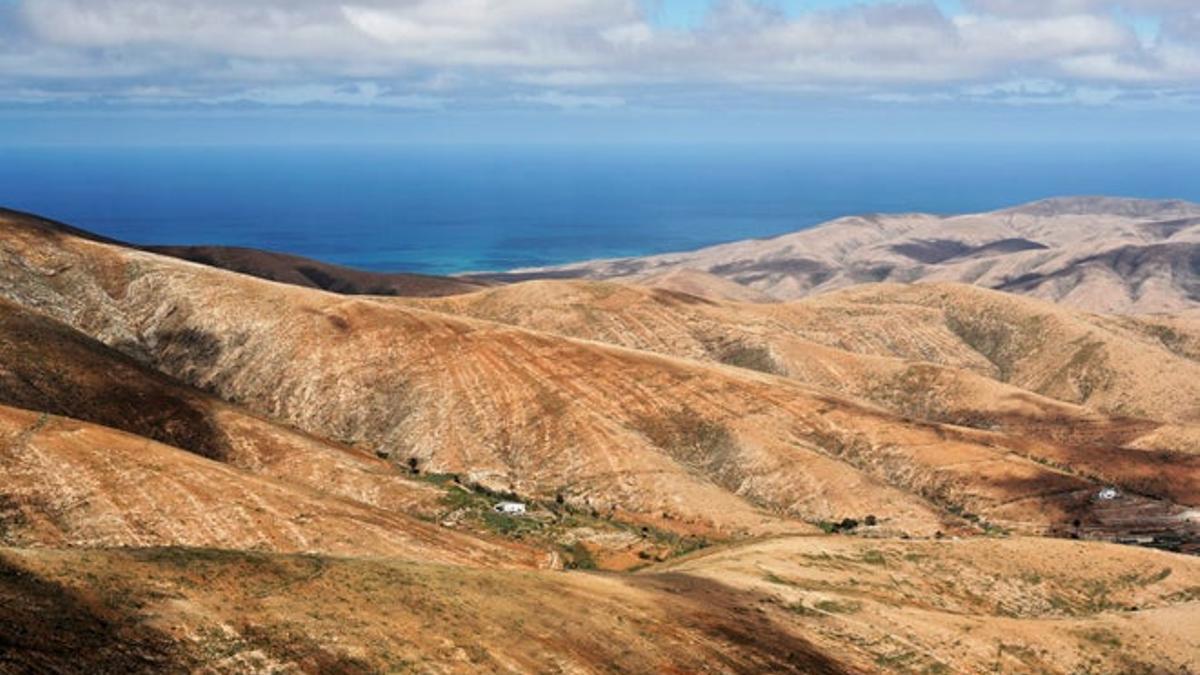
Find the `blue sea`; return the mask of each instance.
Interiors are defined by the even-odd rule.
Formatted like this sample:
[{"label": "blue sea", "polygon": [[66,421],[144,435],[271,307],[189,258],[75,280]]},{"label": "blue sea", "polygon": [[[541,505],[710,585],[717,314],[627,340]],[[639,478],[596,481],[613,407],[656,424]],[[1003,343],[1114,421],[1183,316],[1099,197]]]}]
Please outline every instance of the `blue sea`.
[{"label": "blue sea", "polygon": [[1200,200],[1200,149],[1193,145],[962,145],[600,146],[452,146],[137,148],[0,148],[0,205],[33,212],[125,241],[152,244],[223,244],[278,250],[371,270],[440,273],[494,270],[689,249],[742,238],[772,236],[854,213],[919,211],[949,214],[993,209],[1055,195],[1095,194]]}]

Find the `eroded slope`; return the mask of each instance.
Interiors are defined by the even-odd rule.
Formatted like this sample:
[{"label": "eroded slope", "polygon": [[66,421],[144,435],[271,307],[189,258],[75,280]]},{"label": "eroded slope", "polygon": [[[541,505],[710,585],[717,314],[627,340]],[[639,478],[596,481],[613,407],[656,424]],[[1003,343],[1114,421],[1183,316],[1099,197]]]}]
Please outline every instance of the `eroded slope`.
[{"label": "eroded slope", "polygon": [[0,633],[10,633],[9,667],[62,667],[85,646],[98,662],[133,671],[194,668],[366,672],[431,669],[440,672],[803,672],[1189,672],[1196,669],[1200,636],[1193,618],[1200,602],[1200,569],[1195,558],[1093,543],[1017,539],[931,542],[867,541],[841,537],[803,537],[724,548],[636,575],[490,571],[399,562],[171,548],[122,551],[0,551]]},{"label": "eroded slope", "polygon": [[546,563],[545,555],[507,543],[488,541],[455,533],[399,512],[383,510],[276,479],[258,476],[127,433],[51,415],[0,406],[0,483],[3,487],[0,515],[0,535],[7,546],[68,547],[180,545],[292,552],[319,552],[344,555],[389,555],[406,559],[507,566],[533,566]]},{"label": "eroded slope", "polygon": [[578,341],[364,299],[350,299],[242,277],[27,226],[12,228],[5,240],[5,291],[182,380],[313,433],[379,451],[434,471],[460,473],[534,499],[562,501],[593,511],[678,531],[731,533],[776,531],[791,519],[814,521],[877,515],[891,531],[930,535],[939,530],[976,529],[980,517],[1038,531],[1075,519],[1079,497],[1094,491],[1097,481],[1030,460],[1026,439],[917,422],[771,376]]},{"label": "eroded slope", "polygon": [[1200,309],[1200,205],[1184,202],[1082,197],[1053,199],[995,212],[946,217],[927,214],[872,214],[838,219],[816,227],[770,239],[740,241],[694,251],[625,259],[592,261],[541,270],[524,270],[512,278],[575,278],[643,280],[686,270],[715,275],[784,301],[856,285],[881,282],[952,281],[1035,296],[1091,311],[1130,313],[1194,312]]}]

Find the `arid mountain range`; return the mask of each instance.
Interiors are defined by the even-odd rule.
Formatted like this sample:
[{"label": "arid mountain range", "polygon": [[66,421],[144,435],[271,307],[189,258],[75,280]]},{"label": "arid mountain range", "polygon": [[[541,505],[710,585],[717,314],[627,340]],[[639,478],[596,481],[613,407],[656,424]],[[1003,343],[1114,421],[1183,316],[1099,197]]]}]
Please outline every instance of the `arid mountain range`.
[{"label": "arid mountain range", "polygon": [[[989,213],[953,216],[918,214],[853,216],[771,239],[740,241],[691,252],[579,263],[551,269],[518,271],[518,278],[550,277],[621,280],[675,287],[675,273],[689,272],[689,293],[705,288],[699,275],[710,275],[780,300],[791,300],[865,283],[927,281],[965,283],[1045,299],[1087,311],[1131,314],[1200,312],[1200,205],[1186,202],[1081,197],[1052,199]],[[709,294],[731,299],[745,300],[714,281]]]},{"label": "arid mountain range", "polygon": [[[276,254],[225,249],[143,249],[14,211],[0,217],[0,671],[214,672],[1195,672],[1200,665],[1200,379],[1200,321],[1193,311],[1196,270],[1186,243],[1200,209],[1185,203],[1054,201],[983,216],[858,219],[775,240],[634,261],[596,263],[553,274],[618,279],[466,280],[370,275]],[[1137,235],[1176,252],[1133,273],[1081,260]],[[1077,290],[1056,295],[1064,277],[1018,289],[1036,298],[981,287],[1006,274],[1048,274],[1056,264],[1079,272]],[[821,281],[786,264],[761,277],[717,267],[801,255],[838,269]],[[855,270],[886,257],[930,283],[865,283]],[[1080,310],[1108,273],[1127,295],[1106,314]],[[500,500],[524,502],[528,515],[497,514]],[[970,280],[950,272],[971,264],[991,269]]]}]

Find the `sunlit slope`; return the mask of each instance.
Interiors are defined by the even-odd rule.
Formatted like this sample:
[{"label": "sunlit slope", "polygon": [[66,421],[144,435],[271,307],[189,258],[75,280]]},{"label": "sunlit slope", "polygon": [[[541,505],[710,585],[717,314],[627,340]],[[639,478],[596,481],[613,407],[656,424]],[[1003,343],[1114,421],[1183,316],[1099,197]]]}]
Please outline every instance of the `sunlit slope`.
[{"label": "sunlit slope", "polygon": [[1197,558],[1107,544],[1017,538],[950,541],[878,541],[844,538],[790,538],[715,551],[661,569],[715,581],[770,597],[771,616],[787,616],[786,624],[799,627],[814,645],[849,664],[885,672],[1105,672],[1192,672],[1200,667],[1200,626],[1194,619],[1200,611],[1200,565]]},{"label": "sunlit slope", "polygon": [[81,652],[109,670],[140,671],[193,668],[202,663],[221,670],[288,669],[357,672],[434,669],[439,672],[803,672],[1189,672],[1198,668],[1196,621],[1200,568],[1195,558],[1096,543],[1014,539],[928,542],[866,540],[844,537],[802,537],[716,549],[656,570],[621,576],[582,573],[497,571],[427,565],[383,559],[354,559],[186,549],[0,552],[0,632],[19,624],[6,656],[11,666],[41,669],[68,666]]},{"label": "sunlit slope", "polygon": [[1070,311],[1054,305],[961,285],[869,286],[785,304],[768,305],[718,302],[677,293],[605,282],[537,281],[436,301],[405,301],[419,306],[640,349],[778,374],[825,390],[862,399],[910,419],[1006,434],[1008,446],[1038,461],[1144,493],[1192,504],[1200,503],[1200,433],[1194,425],[1162,421],[1191,418],[1200,394],[1200,364],[1192,352],[1198,332],[1185,321],[1104,317]]},{"label": "sunlit slope", "polygon": [[3,242],[5,295],[46,312],[173,376],[258,412],[318,435],[389,453],[398,462],[416,461],[425,471],[457,472],[532,499],[555,500],[679,531],[756,532],[792,528],[787,519],[814,521],[876,515],[890,532],[928,535],[938,530],[978,531],[985,524],[1039,531],[1078,519],[1100,479],[1031,458],[1030,439],[998,431],[950,427],[915,420],[778,377],[738,368],[648,353],[401,306],[393,301],[354,299],[249,278],[86,240],[20,222],[7,228]]},{"label": "sunlit slope", "polygon": [[758,598],[717,582],[681,575],[648,578],[484,570],[416,564],[387,559],[353,559],[174,549],[72,552],[0,551],[0,632],[19,624],[0,669],[11,663],[17,671],[71,668],[82,651],[105,670],[127,672],[187,671],[203,666],[222,671],[380,672],[515,673],[540,672],[794,672],[824,674],[860,672],[813,648],[798,629],[760,611]]},{"label": "sunlit slope", "polygon": [[137,436],[65,418],[0,406],[0,535],[6,545],[44,547],[145,546],[182,545],[287,552],[318,552],[342,555],[389,555],[411,560],[506,566],[534,566],[545,563],[543,555],[511,544],[487,541],[453,532],[396,511],[384,510],[276,479],[256,475]]},{"label": "sunlit slope", "polygon": [[[1110,317],[1080,312],[1052,304],[958,284],[869,285],[789,303],[755,304],[718,301],[681,293],[612,283],[577,281],[535,281],[445,299],[403,301],[412,305],[634,348],[783,374],[802,381],[904,407],[918,407],[918,401],[889,400],[887,379],[918,364],[963,370],[965,386],[983,387],[971,374],[1067,403],[1086,405],[1101,413],[1173,421],[1200,420],[1200,323],[1162,317]],[[1047,400],[1036,405],[1055,407]]]},{"label": "sunlit slope", "polygon": [[[1200,312],[1200,205],[1184,202],[1069,196],[987,213],[946,216],[926,214],[870,214],[843,218],[775,238],[738,241],[693,251],[624,259],[589,261],[540,270],[524,270],[515,278],[562,277],[650,281],[681,272],[711,275],[783,301],[858,285],[882,282],[959,282],[1041,298],[1084,310],[1130,314]],[[737,297],[727,291],[715,297]]]},{"label": "sunlit slope", "polygon": [[46,316],[0,300],[0,404],[32,410],[112,427],[254,473],[284,480],[392,511],[429,512],[444,495],[443,491],[406,477],[397,467],[366,452],[324,440],[253,414],[165,375]]}]

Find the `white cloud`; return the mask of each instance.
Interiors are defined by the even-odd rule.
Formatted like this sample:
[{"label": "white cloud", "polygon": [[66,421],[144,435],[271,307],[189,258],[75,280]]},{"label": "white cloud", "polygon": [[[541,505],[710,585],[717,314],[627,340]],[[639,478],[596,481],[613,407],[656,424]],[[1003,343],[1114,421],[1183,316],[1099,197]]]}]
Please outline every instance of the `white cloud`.
[{"label": "white cloud", "polygon": [[[184,101],[190,91],[199,99],[245,100],[274,105],[387,105],[413,108],[443,102],[427,95],[431,92],[548,104],[563,108],[619,105],[652,90],[659,99],[689,89],[831,92],[896,101],[977,95],[978,87],[1002,87],[1011,82],[1047,82],[1066,91],[1194,90],[1200,83],[1200,3],[1195,0],[963,0],[964,14],[946,17],[933,3],[882,1],[789,16],[758,0],[720,0],[705,21],[694,30],[656,30],[642,0],[18,0],[16,38],[0,46],[0,80],[11,91],[84,91],[128,99],[136,87],[178,88]],[[1159,37],[1147,43],[1140,39],[1130,19],[1160,21]],[[1016,100],[1046,93],[1025,90],[1007,93]],[[527,94],[529,86],[551,89],[549,93]]]},{"label": "white cloud", "polygon": [[603,31],[599,34],[606,42],[619,47],[635,47],[649,44],[654,38],[654,33],[651,27],[643,22],[636,22],[617,26]]},{"label": "white cloud", "polygon": [[514,100],[526,103],[540,104],[557,108],[572,110],[590,108],[609,109],[624,106],[626,102],[623,98],[614,96],[580,95],[552,91],[531,95],[517,95]]},{"label": "white cloud", "polygon": [[248,102],[276,106],[298,106],[318,104],[349,106],[368,106],[419,109],[431,109],[441,107],[443,100],[429,96],[409,95],[399,95],[388,92],[376,83],[366,82],[340,86],[314,84],[290,86],[254,88],[234,94],[206,99],[208,103]]},{"label": "white cloud", "polygon": [[1064,86],[1052,80],[1044,79],[1032,79],[1030,80],[1012,80],[981,85],[974,85],[966,87],[961,91],[965,94],[973,97],[1006,96],[1020,95],[1027,96],[1035,96],[1059,94],[1064,90]]}]

